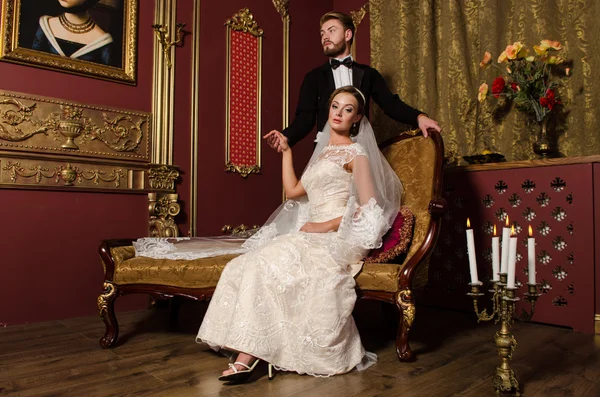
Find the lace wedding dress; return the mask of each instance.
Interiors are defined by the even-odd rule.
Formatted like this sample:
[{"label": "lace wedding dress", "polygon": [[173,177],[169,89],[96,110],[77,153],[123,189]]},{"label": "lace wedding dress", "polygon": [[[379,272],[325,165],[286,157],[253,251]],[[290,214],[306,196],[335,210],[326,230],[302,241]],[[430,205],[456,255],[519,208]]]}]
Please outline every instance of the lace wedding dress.
[{"label": "lace wedding dress", "polygon": [[[228,263],[223,272],[195,341],[207,343],[213,349],[247,353],[271,363],[278,369],[319,376],[329,376],[347,372],[356,367],[361,370],[377,360],[374,354],[365,352],[351,314],[356,300],[354,275],[360,268],[360,262],[367,252],[365,245],[356,242],[372,236],[380,241],[382,230],[390,226],[382,218],[382,211],[373,197],[361,205],[348,206],[350,200],[359,200],[353,194],[353,188],[361,177],[356,171],[361,160],[368,163],[363,147],[357,143],[344,146],[326,146],[315,161],[304,172],[301,181],[308,195],[307,217],[299,216],[298,223],[321,222],[344,216],[338,232],[322,233],[309,233],[294,231],[274,237],[268,230],[260,230],[264,237],[255,239],[255,247]],[[354,174],[346,170],[345,165],[356,158]],[[346,216],[347,208],[359,208],[359,214]]]}]

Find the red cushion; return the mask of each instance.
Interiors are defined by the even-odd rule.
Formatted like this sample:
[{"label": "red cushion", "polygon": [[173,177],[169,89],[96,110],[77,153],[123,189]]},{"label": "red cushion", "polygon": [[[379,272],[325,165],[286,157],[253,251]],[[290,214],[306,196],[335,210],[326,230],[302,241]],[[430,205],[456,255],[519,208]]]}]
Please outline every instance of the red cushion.
[{"label": "red cushion", "polygon": [[407,206],[402,206],[389,231],[383,237],[383,242],[381,247],[371,251],[365,262],[382,263],[390,262],[399,256],[407,253],[411,243],[413,234],[414,216]]}]

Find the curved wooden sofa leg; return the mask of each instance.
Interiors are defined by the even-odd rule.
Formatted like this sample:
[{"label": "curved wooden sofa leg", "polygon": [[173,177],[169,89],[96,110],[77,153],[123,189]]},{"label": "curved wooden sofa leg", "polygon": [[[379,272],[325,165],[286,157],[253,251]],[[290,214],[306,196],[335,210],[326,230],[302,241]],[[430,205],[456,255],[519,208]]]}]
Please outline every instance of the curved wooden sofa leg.
[{"label": "curved wooden sofa leg", "polygon": [[97,299],[97,303],[100,316],[105,324],[106,328],[105,335],[101,338],[99,342],[102,348],[109,348],[115,345],[118,334],[118,324],[114,310],[114,302],[117,295],[117,289],[119,288],[110,282],[106,281],[104,283],[104,289]]},{"label": "curved wooden sofa leg", "polygon": [[398,357],[401,362],[412,361],[415,359],[414,355],[409,345],[408,341],[409,333],[414,321],[415,311],[414,299],[409,288],[398,292],[395,300],[400,316],[396,339],[396,349]]}]

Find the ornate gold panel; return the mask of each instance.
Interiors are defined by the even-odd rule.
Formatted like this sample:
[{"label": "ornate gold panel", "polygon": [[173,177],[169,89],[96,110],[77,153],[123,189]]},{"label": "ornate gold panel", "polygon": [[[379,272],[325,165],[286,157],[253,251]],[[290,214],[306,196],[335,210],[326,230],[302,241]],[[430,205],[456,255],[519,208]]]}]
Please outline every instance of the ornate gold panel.
[{"label": "ornate gold panel", "polygon": [[261,161],[261,144],[260,140],[261,112],[262,39],[263,31],[258,25],[249,9],[245,8],[239,11],[226,22],[227,33],[226,112],[226,161],[225,170],[231,172],[238,172],[245,179],[250,173],[260,173]]},{"label": "ornate gold panel", "polygon": [[131,166],[115,164],[100,164],[66,160],[53,160],[22,157],[6,157],[0,155],[0,188],[73,188],[115,190],[147,190],[147,171],[145,166]]},{"label": "ornate gold panel", "polygon": [[123,160],[134,162],[149,162],[149,148],[150,114],[106,108],[64,101],[57,99],[30,95],[0,90],[0,153],[15,152],[67,155],[71,156]]},{"label": "ornate gold panel", "polygon": [[355,27],[355,32],[354,36],[353,45],[351,49],[352,58],[356,59],[356,50],[357,46],[356,37],[358,31],[358,27],[367,13],[369,12],[369,2],[366,2],[360,9],[356,11],[351,11],[350,14]]}]

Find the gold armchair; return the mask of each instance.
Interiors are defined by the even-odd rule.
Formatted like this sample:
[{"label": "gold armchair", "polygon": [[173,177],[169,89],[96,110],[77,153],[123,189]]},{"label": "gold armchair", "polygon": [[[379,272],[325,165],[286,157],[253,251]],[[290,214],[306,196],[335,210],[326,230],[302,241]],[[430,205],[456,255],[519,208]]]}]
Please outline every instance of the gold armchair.
[{"label": "gold armchair", "polygon": [[415,359],[407,339],[415,317],[415,304],[412,290],[426,285],[428,274],[428,261],[438,237],[441,224],[441,217],[446,209],[446,201],[442,197],[442,185],[444,148],[441,136],[436,131],[430,130],[430,139],[423,139],[421,132],[413,136],[405,134],[383,143],[381,149],[388,161],[403,183],[404,190],[402,203],[410,208],[415,217],[413,237],[409,251],[401,264],[392,264],[366,263],[357,277],[357,290],[359,298],[374,299],[395,304],[399,312],[400,318],[396,341],[396,349],[400,361],[409,361]]},{"label": "gold armchair", "polygon": [[[401,264],[385,263],[367,263],[356,277],[359,298],[375,299],[396,304],[401,318],[396,340],[398,357],[402,361],[414,359],[408,344],[408,337],[415,315],[414,299],[410,289],[425,285],[427,279],[428,259],[439,233],[441,217],[446,206],[441,196],[442,178],[443,143],[440,135],[432,130],[430,140],[418,136],[404,135],[382,144],[382,151],[404,184],[403,203],[409,206],[415,216],[415,221],[413,241],[405,260]],[[235,256],[231,255],[193,260],[160,260],[136,256],[130,240],[105,240],[99,247],[105,273],[104,290],[98,298],[98,309],[106,327],[105,335],[100,339],[100,344],[104,349],[115,345],[118,334],[118,324],[114,311],[114,302],[117,297],[133,293],[144,293],[159,297],[180,296],[197,300],[208,300],[212,295],[224,266]]]}]

